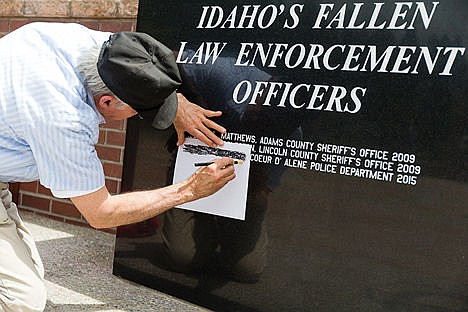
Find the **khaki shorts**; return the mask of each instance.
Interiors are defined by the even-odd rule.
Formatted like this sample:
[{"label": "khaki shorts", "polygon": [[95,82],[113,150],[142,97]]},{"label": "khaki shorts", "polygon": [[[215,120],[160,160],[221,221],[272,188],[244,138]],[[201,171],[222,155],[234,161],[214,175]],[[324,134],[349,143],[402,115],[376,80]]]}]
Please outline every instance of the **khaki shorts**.
[{"label": "khaki shorts", "polygon": [[46,292],[44,282],[44,269],[34,241],[29,231],[25,226],[18,214],[16,204],[12,202],[12,197],[11,193],[8,189],[8,184],[0,182],[0,293],[0,311],[10,312],[29,311],[44,311],[46,300]]}]

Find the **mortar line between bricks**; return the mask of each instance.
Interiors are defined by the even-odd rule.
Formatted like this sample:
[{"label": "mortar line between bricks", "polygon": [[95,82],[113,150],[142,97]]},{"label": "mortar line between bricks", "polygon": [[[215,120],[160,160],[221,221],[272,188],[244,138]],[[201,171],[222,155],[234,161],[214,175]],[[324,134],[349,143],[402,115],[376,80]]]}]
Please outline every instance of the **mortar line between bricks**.
[{"label": "mortar line between bricks", "polygon": [[46,212],[43,210],[42,210],[32,207],[24,205],[21,205],[20,208],[25,210],[30,211],[37,213],[40,213],[41,215],[52,216],[59,218],[61,218],[64,220],[68,220],[77,222],[89,225],[84,219],[71,217],[60,214],[59,214],[52,212]]}]

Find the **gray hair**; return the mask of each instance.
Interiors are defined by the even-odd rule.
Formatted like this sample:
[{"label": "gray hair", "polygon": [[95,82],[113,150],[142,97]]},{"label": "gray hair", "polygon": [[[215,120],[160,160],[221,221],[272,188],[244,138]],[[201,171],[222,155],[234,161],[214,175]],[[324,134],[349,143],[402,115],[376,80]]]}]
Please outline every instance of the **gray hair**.
[{"label": "gray hair", "polygon": [[101,46],[95,45],[88,49],[81,52],[78,58],[78,70],[80,74],[83,78],[85,87],[91,92],[93,96],[100,97],[105,95],[109,95],[115,97],[118,101],[117,109],[123,109],[127,104],[118,98],[106,85],[101,78],[98,72],[97,67],[97,62],[100,54]]}]

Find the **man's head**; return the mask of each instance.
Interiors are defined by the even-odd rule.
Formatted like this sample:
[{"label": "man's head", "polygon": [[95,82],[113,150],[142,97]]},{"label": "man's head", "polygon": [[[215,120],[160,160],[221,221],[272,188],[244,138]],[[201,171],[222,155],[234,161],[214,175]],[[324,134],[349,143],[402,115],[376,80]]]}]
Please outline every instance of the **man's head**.
[{"label": "man's head", "polygon": [[119,32],[110,36],[109,40],[104,43],[101,49],[97,65],[99,75],[105,84],[113,94],[136,111],[145,119],[152,121],[155,128],[166,129],[174,120],[177,110],[177,97],[175,91],[181,83],[181,79],[174,56],[171,50],[147,34],[135,32]]}]

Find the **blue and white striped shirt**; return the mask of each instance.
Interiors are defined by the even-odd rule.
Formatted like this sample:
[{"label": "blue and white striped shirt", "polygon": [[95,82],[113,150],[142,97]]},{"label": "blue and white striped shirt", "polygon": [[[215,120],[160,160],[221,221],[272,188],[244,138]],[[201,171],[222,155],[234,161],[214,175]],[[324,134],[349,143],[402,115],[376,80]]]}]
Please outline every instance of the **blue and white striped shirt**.
[{"label": "blue and white striped shirt", "polygon": [[101,46],[103,42],[109,38],[110,33],[94,31],[77,24],[45,23],[33,23],[22,27],[0,39],[0,182],[25,182],[39,179],[41,184],[49,188],[55,196],[64,198],[83,195],[94,191],[104,186],[104,176],[101,163],[97,156],[94,145],[98,142],[99,126],[104,120],[97,110],[93,100],[84,87],[76,65],[80,51],[94,45]]}]

